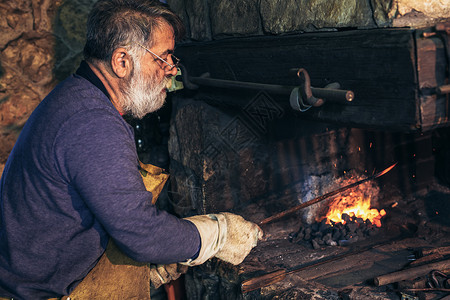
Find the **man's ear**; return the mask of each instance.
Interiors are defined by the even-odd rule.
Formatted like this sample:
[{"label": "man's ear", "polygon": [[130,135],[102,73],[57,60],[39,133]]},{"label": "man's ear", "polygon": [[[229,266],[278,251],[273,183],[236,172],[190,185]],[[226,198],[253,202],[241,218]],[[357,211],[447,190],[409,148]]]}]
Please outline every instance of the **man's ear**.
[{"label": "man's ear", "polygon": [[117,77],[122,78],[130,74],[132,67],[132,63],[131,58],[128,52],[125,48],[118,48],[116,49],[115,49],[112,55],[111,62],[111,66],[113,71],[116,75]]}]

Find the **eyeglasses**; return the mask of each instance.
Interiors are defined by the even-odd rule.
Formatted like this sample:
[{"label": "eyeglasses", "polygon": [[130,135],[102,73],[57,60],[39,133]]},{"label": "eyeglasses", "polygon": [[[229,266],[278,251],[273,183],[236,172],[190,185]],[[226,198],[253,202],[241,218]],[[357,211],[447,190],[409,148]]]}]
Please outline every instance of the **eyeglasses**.
[{"label": "eyeglasses", "polygon": [[167,71],[171,71],[174,68],[178,67],[179,63],[180,63],[180,59],[175,56],[176,55],[170,54],[173,62],[173,64],[171,64],[153,52],[141,44],[137,42],[138,45],[153,55],[162,62],[167,65],[160,65],[161,68]]}]

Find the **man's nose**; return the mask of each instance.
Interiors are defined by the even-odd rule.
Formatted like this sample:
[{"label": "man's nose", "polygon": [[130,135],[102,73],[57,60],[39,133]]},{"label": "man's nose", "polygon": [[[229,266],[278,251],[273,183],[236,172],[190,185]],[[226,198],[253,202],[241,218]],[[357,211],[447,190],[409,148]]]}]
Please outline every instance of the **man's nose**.
[{"label": "man's nose", "polygon": [[178,71],[176,67],[175,67],[170,70],[166,70],[166,76],[171,77],[176,75]]}]

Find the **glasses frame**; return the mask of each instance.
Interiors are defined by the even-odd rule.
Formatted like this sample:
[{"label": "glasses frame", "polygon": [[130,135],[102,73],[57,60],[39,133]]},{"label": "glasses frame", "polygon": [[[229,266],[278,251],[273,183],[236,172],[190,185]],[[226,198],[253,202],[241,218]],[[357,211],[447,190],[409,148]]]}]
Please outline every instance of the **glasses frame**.
[{"label": "glasses frame", "polygon": [[[158,59],[170,67],[168,70],[169,71],[174,70],[172,69],[177,68],[180,63],[180,59],[174,55],[172,54],[170,54],[173,62],[175,63],[173,64],[171,64],[152,51],[147,48],[138,42],[136,42],[137,44],[138,45],[148,52],[155,56]],[[159,66],[162,67],[164,69],[168,68],[165,66]]]}]

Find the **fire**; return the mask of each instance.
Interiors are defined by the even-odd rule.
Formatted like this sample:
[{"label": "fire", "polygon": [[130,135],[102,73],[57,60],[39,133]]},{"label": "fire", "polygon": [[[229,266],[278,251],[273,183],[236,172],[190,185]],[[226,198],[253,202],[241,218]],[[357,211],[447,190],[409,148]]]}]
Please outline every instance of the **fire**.
[{"label": "fire", "polygon": [[374,225],[381,228],[381,218],[386,215],[386,211],[382,208],[379,212],[376,208],[371,208],[371,202],[369,197],[363,197],[361,198],[352,196],[351,192],[349,196],[345,196],[331,204],[328,212],[326,216],[327,222],[328,224],[335,223],[340,223],[345,224],[345,220],[342,219],[342,215],[345,214],[349,215],[350,217],[359,218],[363,219],[364,221],[368,220]]}]

